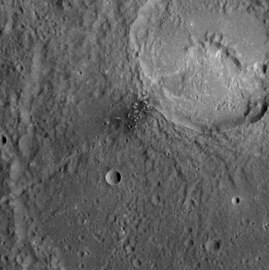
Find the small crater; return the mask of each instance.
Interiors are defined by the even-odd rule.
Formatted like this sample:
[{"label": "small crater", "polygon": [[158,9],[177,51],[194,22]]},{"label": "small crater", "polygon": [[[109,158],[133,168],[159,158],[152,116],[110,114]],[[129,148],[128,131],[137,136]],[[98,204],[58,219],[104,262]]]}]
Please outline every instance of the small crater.
[{"label": "small crater", "polygon": [[80,262],[79,267],[79,269],[85,269],[86,267],[84,263],[82,262]]},{"label": "small crater", "polygon": [[120,183],[122,179],[121,173],[119,171],[112,169],[108,171],[105,177],[106,182],[110,185],[116,185]]},{"label": "small crater", "polygon": [[133,266],[138,269],[140,269],[140,268],[142,265],[142,261],[138,258],[134,258],[132,262]]},{"label": "small crater", "polygon": [[218,239],[209,239],[205,244],[205,248],[207,252],[218,252],[221,248],[221,241]]},{"label": "small crater", "polygon": [[134,252],[135,250],[135,249],[132,245],[128,244],[124,247],[124,249],[126,253],[126,254],[130,254]]},{"label": "small crater", "polygon": [[233,205],[239,205],[241,201],[241,198],[238,196],[234,196],[231,201]]},{"label": "small crater", "polygon": [[71,253],[73,250],[73,249],[72,245],[68,244],[67,243],[64,247],[64,251]]}]

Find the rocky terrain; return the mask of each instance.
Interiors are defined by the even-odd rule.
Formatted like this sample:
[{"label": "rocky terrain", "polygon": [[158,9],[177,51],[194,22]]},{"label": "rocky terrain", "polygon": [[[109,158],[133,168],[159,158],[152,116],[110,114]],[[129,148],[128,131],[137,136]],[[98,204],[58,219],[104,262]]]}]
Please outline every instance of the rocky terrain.
[{"label": "rocky terrain", "polygon": [[269,270],[269,68],[269,2],[265,0],[90,0],[0,0],[0,147],[1,155],[0,170],[0,270],[129,270],[134,269],[157,270]]}]

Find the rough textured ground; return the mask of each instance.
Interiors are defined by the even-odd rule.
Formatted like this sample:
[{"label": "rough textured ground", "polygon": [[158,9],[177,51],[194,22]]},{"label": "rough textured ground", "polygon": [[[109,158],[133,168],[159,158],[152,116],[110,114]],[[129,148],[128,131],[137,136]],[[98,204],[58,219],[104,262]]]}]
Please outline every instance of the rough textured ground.
[{"label": "rough textured ground", "polygon": [[157,270],[245,270],[269,270],[269,115],[267,111],[269,100],[269,42],[269,4],[267,0],[191,0],[134,0],[0,0],[0,146],[1,150],[0,175],[0,270],[129,270],[134,269]]}]

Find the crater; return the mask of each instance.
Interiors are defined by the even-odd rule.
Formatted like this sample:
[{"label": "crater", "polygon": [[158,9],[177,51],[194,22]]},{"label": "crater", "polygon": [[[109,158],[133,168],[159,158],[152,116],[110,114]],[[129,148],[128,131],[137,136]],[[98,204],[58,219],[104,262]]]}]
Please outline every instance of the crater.
[{"label": "crater", "polygon": [[207,252],[219,252],[221,248],[221,240],[217,239],[208,239],[208,240],[205,244],[205,248]]},{"label": "crater", "polygon": [[[266,53],[269,49],[266,34],[266,30],[258,19],[243,10],[236,10],[227,14],[221,11],[211,12],[206,10],[193,12],[183,16],[180,12],[180,7],[173,7],[173,1],[150,0],[139,10],[137,18],[130,29],[130,44],[138,60],[145,85],[149,94],[155,102],[154,106],[166,119],[177,127],[186,127],[201,133],[207,133],[213,129],[222,130],[234,128],[246,123],[246,117],[249,112],[250,104],[255,100],[265,99],[265,91],[261,87],[264,76],[264,66]],[[262,115],[262,112],[255,112],[256,115]]]},{"label": "crater", "polygon": [[241,201],[241,198],[238,196],[236,196],[232,198],[231,201],[233,205],[239,205]]},{"label": "crater", "polygon": [[105,179],[106,181],[109,185],[116,185],[120,183],[121,181],[121,173],[119,171],[112,169],[110,170],[106,173]]}]

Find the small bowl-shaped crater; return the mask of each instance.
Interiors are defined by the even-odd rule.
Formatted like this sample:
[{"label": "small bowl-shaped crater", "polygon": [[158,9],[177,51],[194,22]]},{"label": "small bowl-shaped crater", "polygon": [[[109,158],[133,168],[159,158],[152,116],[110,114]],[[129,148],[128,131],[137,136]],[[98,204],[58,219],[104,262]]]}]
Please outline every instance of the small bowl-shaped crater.
[{"label": "small bowl-shaped crater", "polygon": [[238,196],[234,196],[231,200],[232,204],[235,205],[239,205],[241,201],[241,198]]},{"label": "small bowl-shaped crater", "polygon": [[116,185],[120,183],[122,179],[121,173],[119,171],[112,169],[110,170],[106,173],[105,179],[106,181],[109,185]]}]

